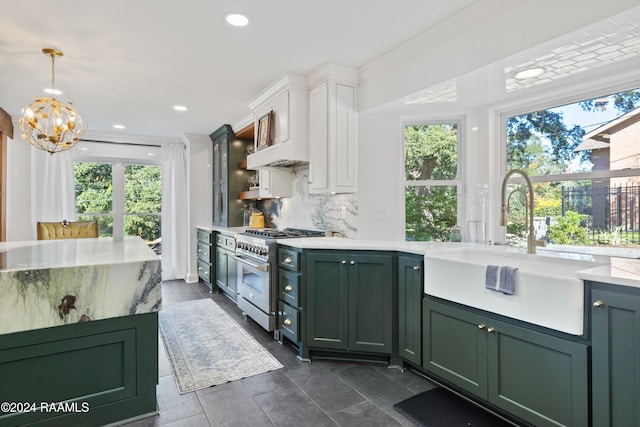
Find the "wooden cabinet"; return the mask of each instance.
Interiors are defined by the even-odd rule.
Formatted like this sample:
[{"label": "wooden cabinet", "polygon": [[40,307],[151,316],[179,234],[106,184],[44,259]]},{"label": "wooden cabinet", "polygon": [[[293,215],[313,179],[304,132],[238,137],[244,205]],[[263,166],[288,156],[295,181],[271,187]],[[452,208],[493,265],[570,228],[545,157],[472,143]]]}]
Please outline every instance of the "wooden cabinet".
[{"label": "wooden cabinet", "polygon": [[215,274],[217,287],[227,294],[232,300],[237,301],[237,264],[234,257],[235,253],[235,238],[221,233],[217,233],[216,242],[216,267]]},{"label": "wooden cabinet", "polygon": [[451,384],[525,421],[538,426],[589,426],[588,378],[588,343],[565,339],[504,321],[462,306],[442,302],[427,296],[423,301],[423,363],[424,369]]},{"label": "wooden cabinet", "polygon": [[393,333],[396,323],[394,317],[394,304],[393,255],[379,253],[328,251],[311,251],[306,256],[307,270],[307,304],[305,308],[307,323],[307,343],[310,348],[344,350],[388,354],[392,354],[393,340]]},{"label": "wooden cabinet", "polygon": [[264,147],[255,147],[255,152],[248,156],[248,169],[255,169],[267,166],[288,166],[309,162],[308,121],[308,92],[307,81],[304,76],[295,74],[286,74],[267,88],[248,104],[254,115],[255,141],[259,130],[258,121],[267,114],[272,113],[271,136],[271,145]]},{"label": "wooden cabinet", "polygon": [[248,181],[247,171],[240,168],[240,162],[245,158],[247,146],[253,141],[236,138],[230,125],[224,125],[210,135],[213,146],[212,164],[213,180],[212,184],[213,200],[213,225],[223,227],[243,226],[243,204],[239,202],[241,192],[246,189]]},{"label": "wooden cabinet", "polygon": [[215,276],[215,269],[214,262],[215,254],[214,237],[215,233],[207,229],[201,228],[197,228],[197,254],[198,276],[209,288],[211,293],[213,287],[212,286],[213,277]]},{"label": "wooden cabinet", "polygon": [[420,256],[400,255],[398,258],[398,338],[399,356],[417,366],[422,365],[422,301],[424,277],[424,257]]},{"label": "wooden cabinet", "polygon": [[358,160],[356,97],[357,83],[358,79],[356,70],[334,64],[326,63],[310,73],[308,77],[309,85],[309,188],[311,193],[357,193],[357,168]]},{"label": "wooden cabinet", "polygon": [[591,289],[590,305],[592,350],[592,382],[593,426],[640,426],[640,352],[640,293],[637,289],[594,283],[590,283]]}]

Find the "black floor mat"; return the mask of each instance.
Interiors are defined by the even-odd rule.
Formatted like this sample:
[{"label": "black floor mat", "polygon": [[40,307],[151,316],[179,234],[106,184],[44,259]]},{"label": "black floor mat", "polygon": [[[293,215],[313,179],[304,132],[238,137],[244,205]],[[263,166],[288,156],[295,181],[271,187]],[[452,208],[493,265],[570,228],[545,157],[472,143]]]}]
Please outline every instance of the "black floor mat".
[{"label": "black floor mat", "polygon": [[474,404],[443,388],[436,388],[419,394],[395,404],[394,409],[409,419],[418,426],[425,427],[455,427],[459,426],[478,427],[512,427],[512,425]]}]

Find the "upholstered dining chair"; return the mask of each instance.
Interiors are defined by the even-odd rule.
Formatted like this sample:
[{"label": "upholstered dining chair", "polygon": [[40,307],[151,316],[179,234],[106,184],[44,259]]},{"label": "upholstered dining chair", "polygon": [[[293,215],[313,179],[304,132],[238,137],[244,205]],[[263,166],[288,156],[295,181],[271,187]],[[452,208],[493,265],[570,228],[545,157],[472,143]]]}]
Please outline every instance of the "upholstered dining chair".
[{"label": "upholstered dining chair", "polygon": [[65,239],[90,238],[94,238],[99,237],[97,220],[87,221],[78,221],[72,222],[65,220],[58,222],[37,222],[37,240]]}]

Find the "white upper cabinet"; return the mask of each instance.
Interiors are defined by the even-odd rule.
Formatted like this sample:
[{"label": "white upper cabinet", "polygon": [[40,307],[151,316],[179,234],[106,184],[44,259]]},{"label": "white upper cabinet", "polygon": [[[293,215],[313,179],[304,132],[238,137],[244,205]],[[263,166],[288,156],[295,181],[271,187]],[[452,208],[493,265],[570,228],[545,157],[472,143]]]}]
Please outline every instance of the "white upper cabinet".
[{"label": "white upper cabinet", "polygon": [[356,70],[335,64],[325,63],[308,74],[309,92],[309,187],[310,193],[357,193],[357,129],[356,96],[358,76]]},{"label": "white upper cabinet", "polygon": [[[255,126],[254,153],[247,157],[247,169],[257,169],[268,166],[290,166],[307,163],[309,159],[308,124],[308,91],[307,80],[304,76],[295,74],[286,74],[266,89],[250,102],[249,106],[253,113]],[[270,141],[259,140],[261,121],[271,112]]]}]

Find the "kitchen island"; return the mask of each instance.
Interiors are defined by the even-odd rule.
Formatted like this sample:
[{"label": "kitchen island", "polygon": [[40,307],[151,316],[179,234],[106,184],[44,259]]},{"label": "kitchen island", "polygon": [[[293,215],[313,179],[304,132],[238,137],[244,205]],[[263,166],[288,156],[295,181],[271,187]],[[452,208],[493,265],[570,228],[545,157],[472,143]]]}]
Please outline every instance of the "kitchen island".
[{"label": "kitchen island", "polygon": [[0,425],[103,425],[156,412],[155,389],[158,377],[157,360],[158,349],[157,312],[161,306],[161,275],[160,260],[138,236],[121,239],[101,238],[0,243],[0,402],[9,402],[0,407]]}]

